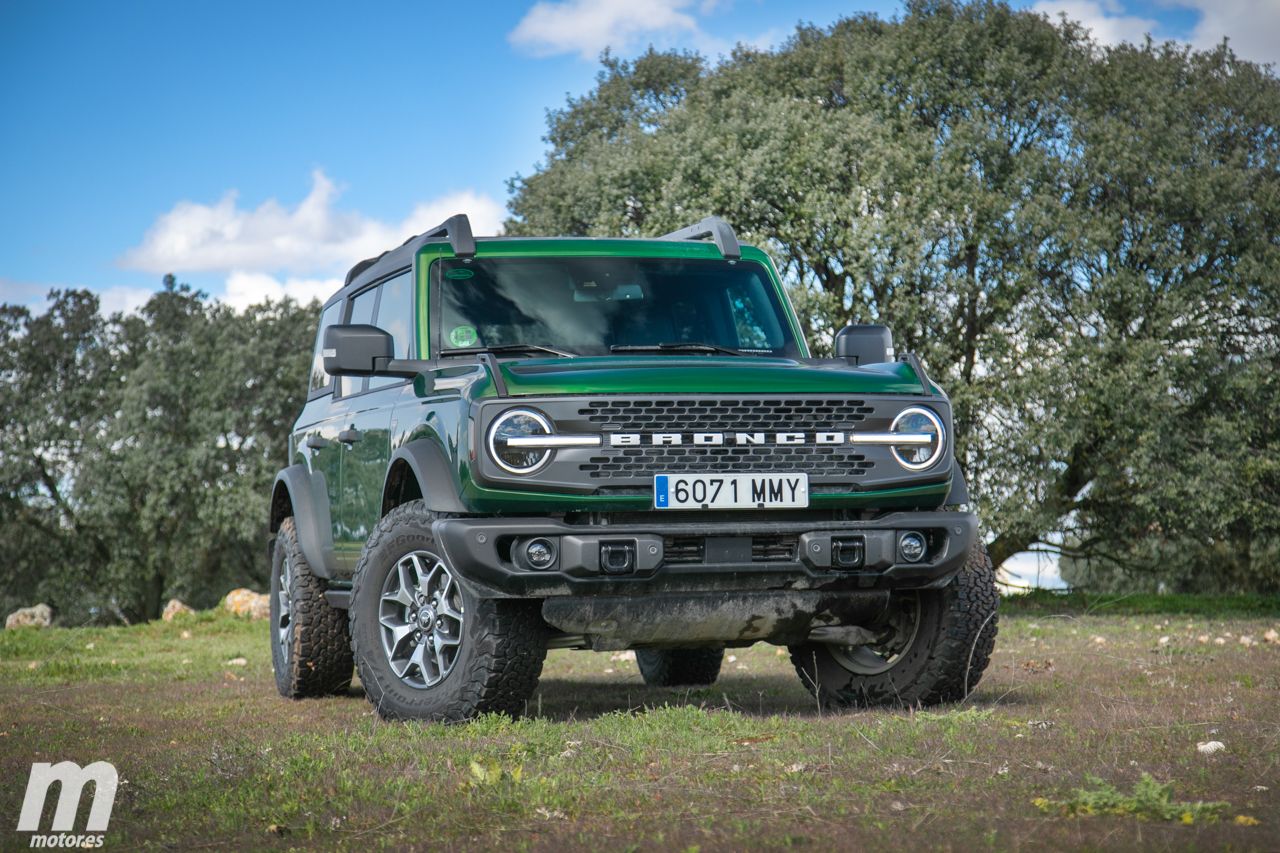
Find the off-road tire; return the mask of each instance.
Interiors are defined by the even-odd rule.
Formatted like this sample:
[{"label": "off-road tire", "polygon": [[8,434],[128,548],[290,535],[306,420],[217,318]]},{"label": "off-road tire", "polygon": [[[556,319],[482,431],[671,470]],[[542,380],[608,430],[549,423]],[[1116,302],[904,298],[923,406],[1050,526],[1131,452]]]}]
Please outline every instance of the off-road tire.
[{"label": "off-road tire", "polygon": [[920,617],[915,639],[887,671],[872,675],[857,674],[844,667],[824,644],[810,643],[790,647],[791,659],[801,679],[824,707],[889,705],[916,706],[961,700],[975,687],[988,664],[997,632],[998,594],[995,587],[995,573],[985,546],[975,543],[963,568],[945,588],[905,594],[920,596]]},{"label": "off-road tire", "polygon": [[725,652],[723,648],[694,647],[669,649],[640,649],[636,651],[636,662],[646,685],[659,687],[678,686],[705,686],[713,684],[719,675]]},{"label": "off-road tire", "polygon": [[[270,615],[272,630],[272,658],[277,688],[282,696],[293,699],[322,696],[345,692],[351,683],[353,672],[353,657],[348,638],[346,613],[329,605],[324,597],[326,583],[313,573],[299,546],[294,519],[289,516],[281,522],[272,551],[272,569],[270,591]],[[283,648],[278,633],[281,622],[281,585],[285,559],[289,561],[289,624]]]},{"label": "off-road tire", "polygon": [[429,687],[412,687],[394,673],[382,644],[379,607],[387,575],[403,557],[416,551],[429,551],[443,560],[444,556],[432,534],[432,522],[442,516],[429,511],[419,499],[394,508],[379,522],[365,546],[354,574],[350,618],[350,635],[360,679],[370,701],[383,718],[460,722],[489,711],[515,716],[523,714],[540,678],[549,633],[536,601],[479,598],[461,583],[463,602],[462,640],[454,665],[441,681]]}]

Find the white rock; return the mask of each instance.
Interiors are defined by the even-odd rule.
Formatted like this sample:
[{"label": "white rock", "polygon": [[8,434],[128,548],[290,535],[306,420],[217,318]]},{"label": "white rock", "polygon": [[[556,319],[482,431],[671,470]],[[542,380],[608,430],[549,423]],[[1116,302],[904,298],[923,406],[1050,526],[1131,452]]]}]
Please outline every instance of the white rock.
[{"label": "white rock", "polygon": [[175,598],[170,600],[165,607],[161,617],[164,622],[170,622],[180,615],[189,615],[194,613],[193,609],[181,601]]},{"label": "white rock", "polygon": [[246,616],[252,619],[264,619],[269,618],[270,610],[270,599],[268,595],[256,593],[248,589],[241,588],[230,591],[224,600],[224,607],[233,614],[239,616]]},{"label": "white rock", "polygon": [[30,607],[22,608],[8,615],[5,624],[5,629],[14,629],[22,627],[32,627],[43,628],[50,627],[52,622],[52,611],[48,604],[41,603]]}]

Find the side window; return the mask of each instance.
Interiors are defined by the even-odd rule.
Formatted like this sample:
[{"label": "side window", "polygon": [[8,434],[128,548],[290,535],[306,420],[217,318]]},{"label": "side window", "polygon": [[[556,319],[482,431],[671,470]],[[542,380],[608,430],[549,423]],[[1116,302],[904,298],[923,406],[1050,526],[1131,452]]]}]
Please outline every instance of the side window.
[{"label": "side window", "polygon": [[[380,287],[381,295],[378,304],[375,325],[392,335],[394,342],[394,356],[400,360],[414,357],[413,330],[415,326],[414,320],[413,277],[409,271],[384,282]],[[369,388],[378,388],[401,384],[406,380],[395,377],[372,377],[370,381]]]},{"label": "side window", "polygon": [[325,332],[328,327],[338,322],[340,318],[343,303],[339,301],[325,309],[322,314],[315,344],[309,382],[309,396],[328,390],[332,379],[324,370],[323,357],[322,352]]},{"label": "side window", "polygon": [[[378,295],[378,288],[371,288],[359,294],[351,300],[351,309],[346,324],[372,324]],[[347,396],[362,392],[367,386],[367,377],[358,377],[344,376],[339,379],[340,396]]]}]

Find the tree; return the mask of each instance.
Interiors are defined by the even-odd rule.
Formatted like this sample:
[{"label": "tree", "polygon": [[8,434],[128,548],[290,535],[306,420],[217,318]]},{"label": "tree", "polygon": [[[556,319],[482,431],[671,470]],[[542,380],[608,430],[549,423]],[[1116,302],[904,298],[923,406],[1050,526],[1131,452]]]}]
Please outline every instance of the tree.
[{"label": "tree", "polygon": [[595,90],[549,115],[549,156],[538,172],[512,181],[510,233],[659,234],[711,213],[724,216],[777,259],[818,352],[826,349],[833,331],[851,320],[889,322],[899,349],[919,352],[953,396],[963,462],[989,528],[996,562],[1035,544],[1108,559],[1134,573],[1170,570],[1169,554],[1256,588],[1280,588],[1274,564],[1278,524],[1260,507],[1277,505],[1275,458],[1278,252],[1280,87],[1270,71],[1236,58],[1225,46],[1203,53],[1172,45],[1100,47],[1077,25],[1011,9],[1003,3],[913,2],[897,22],[861,15],[824,28],[803,27],[776,53],[742,48],[714,68],[685,54],[649,53],[629,64],[607,57]]},{"label": "tree", "polygon": [[303,402],[318,308],[284,301],[237,312],[166,276],[164,286],[134,315],[99,316],[96,299],[82,290],[54,293],[49,311],[38,317],[11,305],[0,309],[5,361],[0,363],[0,402],[21,439],[0,452],[4,512],[0,524],[8,552],[0,563],[8,605],[29,603],[32,595],[53,603],[63,621],[73,624],[104,618],[145,619],[158,617],[168,597],[177,596],[197,606],[210,606],[235,585],[266,585],[267,501],[272,477],[286,462],[287,437]]}]

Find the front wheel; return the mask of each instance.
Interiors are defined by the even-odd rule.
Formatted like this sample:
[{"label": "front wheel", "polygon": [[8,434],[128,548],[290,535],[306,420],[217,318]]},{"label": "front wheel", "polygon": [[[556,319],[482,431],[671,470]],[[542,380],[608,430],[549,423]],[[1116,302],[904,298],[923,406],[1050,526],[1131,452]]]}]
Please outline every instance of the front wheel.
[{"label": "front wheel", "polygon": [[946,588],[893,594],[885,623],[870,643],[853,646],[812,642],[790,647],[792,661],[802,681],[825,707],[867,706],[889,704],[924,705],[963,699],[977,684],[990,659],[996,637],[998,600],[994,571],[984,545],[975,544],[965,565]]},{"label": "front wheel", "polygon": [[547,630],[535,602],[480,599],[464,588],[432,534],[431,525],[436,517],[418,500],[393,509],[380,522],[365,547],[354,575],[349,628],[360,678],[369,699],[383,718],[458,722],[486,712],[520,715],[536,687],[545,655]]}]

